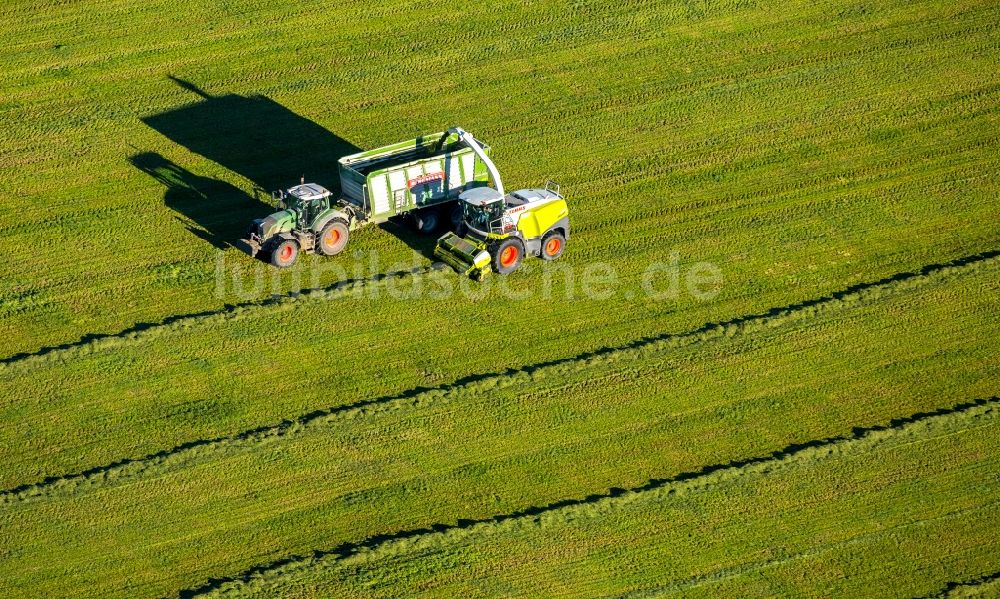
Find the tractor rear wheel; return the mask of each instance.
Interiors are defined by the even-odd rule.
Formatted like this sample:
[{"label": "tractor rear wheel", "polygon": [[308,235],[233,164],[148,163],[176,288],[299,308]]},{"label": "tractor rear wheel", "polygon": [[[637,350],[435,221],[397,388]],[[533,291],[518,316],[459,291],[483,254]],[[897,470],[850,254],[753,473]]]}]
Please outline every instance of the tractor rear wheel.
[{"label": "tractor rear wheel", "polygon": [[343,250],[347,243],[349,238],[349,229],[347,224],[338,218],[327,223],[320,232],[318,239],[318,247],[321,254],[328,256],[332,256],[338,254]]},{"label": "tractor rear wheel", "polygon": [[518,269],[521,264],[525,252],[523,243],[517,237],[510,237],[500,242],[494,249],[492,253],[493,259],[493,266],[496,271],[501,274],[508,274]]},{"label": "tractor rear wheel", "polygon": [[285,268],[290,266],[296,262],[299,252],[299,248],[298,243],[293,240],[285,239],[274,246],[271,252],[270,261],[273,266],[280,268]]},{"label": "tractor rear wheel", "polygon": [[560,257],[565,249],[566,239],[559,231],[551,231],[543,237],[541,244],[541,257],[546,260],[554,260]]}]

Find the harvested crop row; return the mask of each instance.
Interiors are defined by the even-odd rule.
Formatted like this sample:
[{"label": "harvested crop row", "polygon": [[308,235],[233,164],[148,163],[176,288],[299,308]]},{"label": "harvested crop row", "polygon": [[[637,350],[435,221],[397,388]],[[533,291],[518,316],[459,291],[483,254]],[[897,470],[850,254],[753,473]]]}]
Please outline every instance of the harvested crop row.
[{"label": "harvested crop row", "polygon": [[109,484],[92,493],[54,490],[45,500],[8,503],[0,509],[0,529],[10,541],[8,560],[0,560],[0,595],[6,585],[44,595],[60,595],[77,580],[88,579],[86,595],[114,596],[126,589],[138,594],[165,595],[238,573],[259,564],[404,531],[510,514],[701,470],[706,465],[746,460],[801,443],[849,434],[852,426],[869,427],[997,393],[993,339],[1000,338],[1000,323],[992,317],[998,294],[996,267],[967,269],[963,275],[894,292],[844,310],[821,310],[815,316],[708,343],[692,343],[661,352],[637,350],[632,359],[592,360],[549,376],[517,374],[511,382],[489,381],[475,392],[458,390],[450,401],[417,396],[357,410],[354,418],[332,416],[327,423],[231,453],[213,450],[181,467],[147,471],[123,484]]},{"label": "harvested crop row", "polygon": [[[400,596],[421,589],[450,594],[505,589],[505,594],[548,594],[557,589],[578,596],[630,592],[638,597],[680,591],[719,594],[752,584],[765,593],[793,593],[864,591],[884,595],[933,589],[942,570],[974,571],[994,557],[989,546],[975,547],[1000,520],[1000,480],[983,480],[981,472],[1000,468],[1000,457],[987,450],[1000,429],[1000,400],[996,398],[931,415],[916,415],[889,426],[857,431],[853,437],[811,442],[761,458],[565,503],[554,507],[392,535],[250,570],[247,574],[195,588],[194,596],[305,596],[310,594]],[[911,545],[933,535],[950,533],[933,546],[923,546],[917,563],[907,563],[909,575],[891,589],[869,586],[887,572],[898,570]],[[829,531],[823,525],[841,508],[858,515],[877,509],[886,510]],[[600,575],[574,579],[575,573],[601,562]],[[926,494],[920,507],[909,502],[919,488]],[[960,563],[947,557],[956,550],[970,551]],[[889,542],[897,549],[869,562]],[[830,554],[847,560],[842,571]],[[501,558],[502,569],[487,565]],[[932,566],[940,555],[946,563]]]},{"label": "harvested crop row", "polygon": [[[804,320],[845,310],[898,293],[927,286],[939,285],[981,269],[996,271],[1000,264],[999,251],[971,256],[943,265],[933,264],[914,272],[897,274],[880,281],[855,286],[823,298],[819,298],[759,315],[747,315],[728,322],[707,324],[693,331],[636,340],[626,346],[536,365],[494,376],[484,376],[470,382],[461,382],[422,392],[407,392],[395,397],[387,397],[334,407],[227,437],[197,440],[141,458],[129,459],[95,467],[83,473],[50,477],[38,483],[30,483],[0,493],[0,504],[38,500],[48,497],[88,491],[127,482],[137,477],[162,473],[198,461],[223,458],[237,452],[249,450],[284,436],[299,434],[363,416],[371,417],[383,412],[461,401],[495,389],[530,386],[541,379],[561,377],[656,357],[676,349],[756,333],[780,326],[800,324]],[[192,320],[214,322],[221,318],[238,318],[244,309],[273,305],[277,302],[298,299],[289,297],[262,304],[246,306],[221,314],[193,317]],[[330,294],[347,293],[338,289],[317,291],[299,296],[306,299],[329,299]],[[172,330],[187,330],[192,323],[176,321],[162,326]],[[137,339],[141,334],[130,334],[118,339]],[[102,348],[80,349],[84,355]]]},{"label": "harvested crop row", "polygon": [[367,279],[339,281],[326,287],[302,289],[296,292],[243,303],[204,313],[171,317],[160,323],[136,326],[118,333],[82,339],[78,342],[45,348],[30,354],[20,354],[0,361],[0,374],[9,368],[29,369],[51,362],[63,362],[98,352],[117,349],[128,343],[135,343],[169,334],[186,332],[195,327],[215,324],[243,317],[248,310],[279,306],[292,302],[310,300],[331,300],[352,295],[363,295],[369,288],[382,284],[389,279],[396,280],[423,276],[439,270],[441,265],[418,267],[408,271],[396,271],[376,275]]}]

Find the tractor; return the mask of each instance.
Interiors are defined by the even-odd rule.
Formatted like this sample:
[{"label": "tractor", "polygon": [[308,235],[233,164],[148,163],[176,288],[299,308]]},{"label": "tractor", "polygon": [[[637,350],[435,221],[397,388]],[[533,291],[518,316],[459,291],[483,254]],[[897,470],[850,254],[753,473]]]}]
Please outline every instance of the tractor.
[{"label": "tractor", "polygon": [[350,216],[331,203],[331,192],[316,183],[304,183],[281,192],[276,192],[280,210],[262,219],[255,219],[249,227],[244,249],[252,256],[262,251],[268,253],[271,264],[283,268],[292,265],[301,251],[332,256],[341,252],[348,240]]}]

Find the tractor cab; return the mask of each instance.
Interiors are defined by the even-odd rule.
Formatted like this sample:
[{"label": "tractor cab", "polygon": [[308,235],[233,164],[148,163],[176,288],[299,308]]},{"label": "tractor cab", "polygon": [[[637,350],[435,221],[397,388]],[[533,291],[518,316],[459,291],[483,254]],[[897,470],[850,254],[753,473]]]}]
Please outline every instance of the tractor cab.
[{"label": "tractor cab", "polygon": [[326,188],[314,183],[307,183],[290,188],[285,192],[279,192],[277,197],[282,207],[295,213],[299,229],[308,229],[317,216],[330,207],[329,198],[331,194]]}]

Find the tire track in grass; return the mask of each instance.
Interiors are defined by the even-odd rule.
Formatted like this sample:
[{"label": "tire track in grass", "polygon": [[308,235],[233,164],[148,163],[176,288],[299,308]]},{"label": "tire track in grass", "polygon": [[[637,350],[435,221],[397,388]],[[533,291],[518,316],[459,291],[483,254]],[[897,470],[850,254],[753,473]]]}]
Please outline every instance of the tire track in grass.
[{"label": "tire track in grass", "polygon": [[[627,489],[612,488],[603,493],[563,500],[510,513],[474,520],[459,519],[455,524],[438,523],[428,527],[375,536],[356,542],[348,542],[332,549],[314,551],[309,555],[296,555],[251,568],[232,577],[210,580],[200,587],[180,591],[180,598],[239,594],[324,569],[348,558],[368,560],[451,545],[479,536],[560,525],[578,519],[603,517],[634,502],[649,502],[713,489],[745,478],[763,476],[784,469],[834,458],[841,455],[869,452],[892,442],[906,443],[996,423],[1000,418],[1000,397],[992,396],[929,412],[921,412],[880,425],[865,428],[855,427],[850,434],[793,444],[766,455],[706,466],[665,479],[652,479],[641,485]],[[819,553],[835,546],[825,546],[811,551],[720,571],[679,582],[671,587],[687,588],[737,575],[743,572]],[[969,512],[999,505],[995,502],[943,515],[933,520],[953,518]],[[838,546],[862,542],[874,532],[841,541]],[[929,521],[909,522],[896,528],[905,528],[920,525]]]},{"label": "tire track in grass", "polygon": [[[709,323],[684,333],[670,333],[639,339],[625,345],[607,348],[497,373],[472,375],[434,388],[416,387],[397,394],[314,411],[276,424],[262,426],[231,435],[191,441],[138,458],[126,458],[79,472],[53,476],[0,491],[0,505],[22,503],[75,494],[116,485],[145,476],[151,476],[205,460],[223,458],[285,437],[328,427],[342,421],[433,404],[445,404],[488,391],[529,383],[549,377],[566,375],[605,365],[626,364],[675,349],[747,335],[860,305],[894,293],[957,277],[980,268],[987,268],[1000,263],[1000,250],[960,258],[946,263],[928,265],[914,271],[899,273],[874,282],[858,284],[825,296],[723,322]],[[284,296],[267,305],[287,300]]]}]

